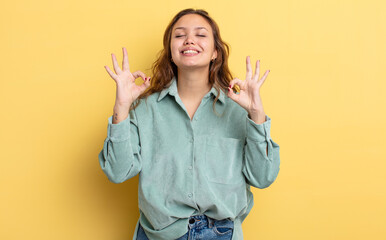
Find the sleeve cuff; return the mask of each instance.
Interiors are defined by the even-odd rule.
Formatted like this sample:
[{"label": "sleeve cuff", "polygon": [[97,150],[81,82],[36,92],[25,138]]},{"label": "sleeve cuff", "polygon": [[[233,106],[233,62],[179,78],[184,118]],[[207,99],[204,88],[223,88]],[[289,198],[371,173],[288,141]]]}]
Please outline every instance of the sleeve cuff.
[{"label": "sleeve cuff", "polygon": [[247,138],[251,139],[255,141],[261,142],[265,141],[269,141],[271,138],[270,133],[271,119],[270,117],[266,115],[266,121],[260,124],[255,123],[252,119],[251,120],[247,114]]},{"label": "sleeve cuff", "polygon": [[129,139],[130,129],[130,113],[127,118],[124,120],[116,124],[113,124],[112,121],[113,116],[110,116],[108,119],[108,138],[112,141],[118,142],[119,141],[124,141]]}]

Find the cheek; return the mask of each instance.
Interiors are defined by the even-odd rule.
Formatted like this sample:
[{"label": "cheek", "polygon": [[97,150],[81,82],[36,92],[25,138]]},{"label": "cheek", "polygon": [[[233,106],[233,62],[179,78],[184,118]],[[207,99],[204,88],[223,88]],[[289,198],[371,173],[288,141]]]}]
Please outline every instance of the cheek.
[{"label": "cheek", "polygon": [[204,49],[210,50],[214,50],[214,41],[212,40],[208,40],[210,41],[206,41],[202,42],[202,46],[206,48]]},{"label": "cheek", "polygon": [[204,47],[205,48],[207,53],[209,54],[214,51],[214,47],[212,43],[206,43]]},{"label": "cheek", "polygon": [[170,48],[171,53],[172,57],[176,55],[177,53],[177,52],[176,48],[171,45]]},{"label": "cheek", "polygon": [[170,45],[171,52],[174,53],[178,53],[178,45],[179,47],[178,42],[174,41],[172,41]]}]

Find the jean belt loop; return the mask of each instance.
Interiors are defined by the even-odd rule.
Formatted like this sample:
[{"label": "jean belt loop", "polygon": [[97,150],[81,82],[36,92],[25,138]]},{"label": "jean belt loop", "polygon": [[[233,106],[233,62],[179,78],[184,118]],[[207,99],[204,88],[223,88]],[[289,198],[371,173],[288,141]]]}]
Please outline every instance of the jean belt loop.
[{"label": "jean belt loop", "polygon": [[208,221],[209,225],[209,228],[212,228],[214,223],[214,220],[211,218],[207,216]]}]

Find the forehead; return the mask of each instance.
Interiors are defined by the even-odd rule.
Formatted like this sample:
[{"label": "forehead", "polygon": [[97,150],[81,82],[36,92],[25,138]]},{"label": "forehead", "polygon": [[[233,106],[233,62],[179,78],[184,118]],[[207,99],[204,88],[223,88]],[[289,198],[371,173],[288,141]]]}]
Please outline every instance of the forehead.
[{"label": "forehead", "polygon": [[210,25],[207,20],[203,17],[197,14],[188,14],[183,16],[174,24],[173,30],[174,32],[177,28],[180,29],[193,29],[205,27],[209,32],[210,31],[212,30]]}]

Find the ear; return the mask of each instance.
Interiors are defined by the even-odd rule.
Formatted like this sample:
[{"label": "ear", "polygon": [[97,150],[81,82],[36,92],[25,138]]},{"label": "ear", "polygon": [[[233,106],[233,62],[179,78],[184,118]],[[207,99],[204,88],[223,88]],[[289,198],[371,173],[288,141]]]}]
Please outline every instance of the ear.
[{"label": "ear", "polygon": [[217,58],[217,50],[215,50],[213,54],[211,59]]}]

